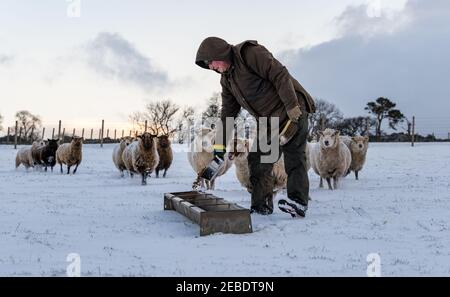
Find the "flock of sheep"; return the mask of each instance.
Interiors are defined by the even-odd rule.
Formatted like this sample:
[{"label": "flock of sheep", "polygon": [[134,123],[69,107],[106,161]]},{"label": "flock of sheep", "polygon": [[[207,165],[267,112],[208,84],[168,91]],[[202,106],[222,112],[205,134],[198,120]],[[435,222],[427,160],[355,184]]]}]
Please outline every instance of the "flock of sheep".
[{"label": "flock of sheep", "polygon": [[76,166],[72,173],[76,173],[77,169],[81,162],[82,158],[82,138],[78,137],[73,137],[71,143],[67,143],[59,145],[59,140],[51,139],[33,142],[32,146],[23,148],[18,151],[15,164],[17,169],[22,164],[25,168],[36,167],[45,167],[45,172],[49,166],[52,172],[57,162],[59,164],[61,173],[63,173],[63,164],[67,166],[67,172],[69,175],[71,166]]},{"label": "flock of sheep", "polygon": [[[318,134],[319,138],[317,142],[307,143],[305,153],[307,161],[307,170],[312,168],[316,174],[320,176],[320,187],[323,187],[323,178],[327,181],[329,189],[336,189],[339,184],[339,180],[353,171],[357,180],[358,174],[364,166],[368,147],[368,137],[358,136],[354,137],[340,136],[340,132],[332,129],[326,129]],[[136,137],[123,137],[113,150],[112,158],[115,165],[123,177],[126,170],[131,178],[136,174],[140,174],[142,179],[142,185],[146,185],[148,176],[154,171],[159,178],[159,172],[164,170],[163,176],[164,178],[173,161],[173,153],[168,135],[157,136],[146,132]],[[70,168],[75,165],[74,175],[82,159],[82,147],[83,139],[79,137],[73,137],[70,143],[58,145],[58,140],[36,141],[31,146],[19,150],[16,157],[16,168],[22,164],[27,168],[38,166],[53,169],[57,162],[60,166],[60,170],[63,174],[63,164],[67,166],[67,174],[71,173]],[[201,128],[195,131],[191,147],[187,155],[189,162],[197,177],[193,184],[193,189],[203,188],[214,189],[214,181],[203,180],[200,175],[213,159],[213,147],[215,136],[215,130],[210,128]],[[225,164],[217,176],[225,174],[234,164],[236,169],[236,176],[241,185],[251,193],[252,189],[248,162],[247,160],[253,140],[238,138],[232,141],[227,150],[224,160]],[[284,159],[282,155],[273,167],[274,183],[272,187],[274,193],[286,188],[287,180],[287,175],[284,168]]]}]

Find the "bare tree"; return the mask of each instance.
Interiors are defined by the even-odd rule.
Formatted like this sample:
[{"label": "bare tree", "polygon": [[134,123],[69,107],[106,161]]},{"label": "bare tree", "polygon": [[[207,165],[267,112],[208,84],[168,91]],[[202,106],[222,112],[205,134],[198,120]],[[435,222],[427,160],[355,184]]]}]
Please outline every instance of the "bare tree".
[{"label": "bare tree", "polygon": [[334,127],[339,122],[343,120],[343,115],[341,111],[333,104],[323,99],[319,98],[315,99],[316,107],[316,112],[309,115],[309,134],[311,138],[316,132],[322,129],[329,127]]},{"label": "bare tree", "polygon": [[370,128],[376,125],[375,119],[368,117],[363,117],[359,116],[359,117],[346,118],[341,121],[336,123],[336,125],[332,128],[339,130],[342,135],[356,136],[357,135],[369,135]]},{"label": "bare tree", "polygon": [[21,129],[23,138],[28,141],[32,141],[38,138],[38,131],[40,130],[42,123],[40,118],[38,115],[34,115],[28,111],[27,110],[23,110],[18,112],[17,112],[15,116],[17,121],[18,121],[19,129]]},{"label": "bare tree", "polygon": [[161,101],[153,102],[146,105],[145,109],[142,113],[138,111],[133,113],[128,118],[141,129],[139,130],[143,130],[145,126],[145,121],[147,121],[150,132],[157,135],[161,135],[162,134],[167,135],[171,134],[177,130],[174,126],[175,115],[178,111],[179,107],[170,100],[163,100]]},{"label": "bare tree", "polygon": [[130,116],[129,114],[129,119],[132,124],[133,130],[137,130],[142,131],[145,129],[145,116],[144,112],[135,111],[137,112],[133,112]]},{"label": "bare tree", "polygon": [[191,128],[193,127],[195,118],[194,119],[195,111],[193,107],[184,107],[182,111],[181,115],[178,120],[177,123],[176,127],[178,135],[178,143],[182,144],[183,143],[185,142],[189,134]]}]

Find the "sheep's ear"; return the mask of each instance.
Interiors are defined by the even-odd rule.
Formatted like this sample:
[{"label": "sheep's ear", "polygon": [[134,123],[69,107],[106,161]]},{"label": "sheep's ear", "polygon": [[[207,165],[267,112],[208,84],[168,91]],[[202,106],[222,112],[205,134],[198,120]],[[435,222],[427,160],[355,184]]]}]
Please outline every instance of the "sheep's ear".
[{"label": "sheep's ear", "polygon": [[369,137],[367,136],[365,136],[364,139],[365,142],[368,142],[369,141]]},{"label": "sheep's ear", "polygon": [[340,135],[340,131],[335,131],[334,135],[335,137],[339,137]]},{"label": "sheep's ear", "polygon": [[320,138],[321,137],[324,135],[323,132],[324,131],[318,131],[317,134]]},{"label": "sheep's ear", "polygon": [[356,141],[356,137],[351,137],[352,141]]},{"label": "sheep's ear", "polygon": [[158,135],[156,134],[150,134],[151,137],[158,138]]},{"label": "sheep's ear", "polygon": [[136,138],[138,138],[142,139],[142,135],[136,135]]}]

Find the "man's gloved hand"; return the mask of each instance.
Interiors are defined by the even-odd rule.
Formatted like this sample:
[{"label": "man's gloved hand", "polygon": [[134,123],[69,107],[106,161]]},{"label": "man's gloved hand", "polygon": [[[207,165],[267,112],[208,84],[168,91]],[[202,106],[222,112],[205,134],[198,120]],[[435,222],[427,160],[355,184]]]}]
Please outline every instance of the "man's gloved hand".
[{"label": "man's gloved hand", "polygon": [[223,161],[224,157],[225,153],[226,153],[226,149],[225,145],[216,145],[216,143],[213,147],[213,151],[214,157],[218,157],[222,159]]},{"label": "man's gloved hand", "polygon": [[298,105],[288,110],[287,111],[288,116],[291,121],[294,122],[298,122],[299,117],[303,114],[302,113],[299,106]]}]

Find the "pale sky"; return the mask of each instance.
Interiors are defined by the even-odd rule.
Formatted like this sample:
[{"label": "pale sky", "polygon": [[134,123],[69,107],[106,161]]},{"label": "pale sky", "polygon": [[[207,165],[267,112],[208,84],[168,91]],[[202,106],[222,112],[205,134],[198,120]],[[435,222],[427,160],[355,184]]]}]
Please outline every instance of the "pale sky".
[{"label": "pale sky", "polygon": [[[415,12],[424,3],[436,3],[443,6],[446,1],[434,0],[367,0],[223,1],[157,1],[81,0],[80,17],[68,17],[77,12],[76,4],[63,0],[26,1],[22,0],[1,0],[0,5],[0,111],[4,118],[4,127],[12,124],[15,111],[26,109],[43,117],[44,126],[52,126],[61,118],[68,127],[95,128],[103,117],[112,126],[128,121],[129,113],[143,108],[148,101],[170,98],[181,105],[192,105],[202,110],[204,101],[214,92],[220,91],[219,74],[201,69],[194,64],[196,51],[201,41],[208,36],[218,36],[233,44],[249,39],[256,39],[274,53],[313,96],[323,98],[336,104],[347,116],[362,115],[365,102],[381,96],[390,96],[410,115],[423,113],[424,117],[433,116],[436,108],[425,113],[422,106],[418,111],[409,103],[420,98],[407,100],[403,90],[409,81],[400,80],[395,85],[385,77],[371,87],[371,82],[378,81],[379,72],[370,72],[363,82],[359,81],[357,86],[349,84],[345,87],[340,83],[347,74],[353,80],[359,70],[351,60],[354,56],[357,67],[368,68],[373,67],[372,58],[363,55],[371,49],[363,46],[376,40],[387,43],[387,49],[397,49],[393,36],[423,34],[426,29],[417,25],[417,18],[428,18]],[[408,60],[408,52],[385,54],[396,60]],[[441,99],[450,99],[446,90],[440,89]],[[447,36],[436,36],[437,39],[449,39]],[[432,32],[433,24],[425,23]],[[421,52],[415,51],[411,54],[415,57]],[[352,43],[356,47],[352,57]],[[438,81],[441,85],[448,77]],[[350,69],[341,69],[348,64]],[[430,55],[425,48],[424,55]]]}]

